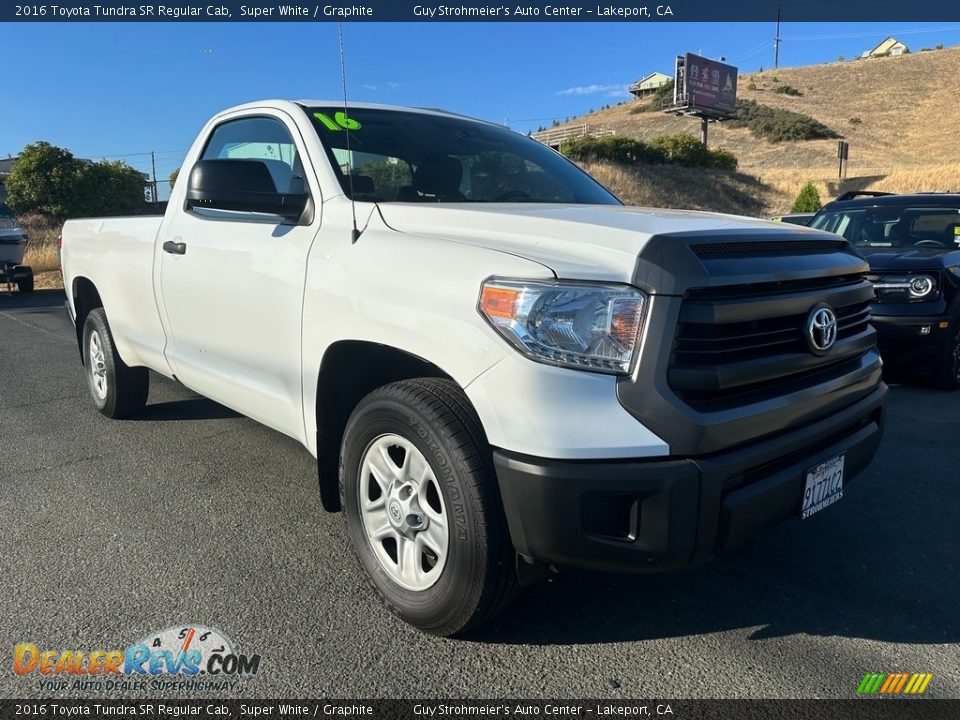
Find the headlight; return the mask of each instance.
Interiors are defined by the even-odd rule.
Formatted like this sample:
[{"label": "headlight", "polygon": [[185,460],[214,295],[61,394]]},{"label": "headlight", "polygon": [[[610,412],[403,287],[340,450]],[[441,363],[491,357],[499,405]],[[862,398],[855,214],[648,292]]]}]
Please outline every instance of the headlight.
[{"label": "headlight", "polygon": [[589,283],[527,281],[517,280],[488,280],[482,287],[479,309],[496,330],[523,353],[534,360],[572,368],[611,373],[629,374],[643,323],[646,294],[631,286]]},{"label": "headlight", "polygon": [[921,298],[931,294],[935,288],[935,283],[932,277],[925,276],[917,276],[911,279],[909,287],[909,292],[912,297],[917,298]]},{"label": "headlight", "polygon": [[880,275],[869,278],[873,281],[878,300],[890,302],[916,302],[933,299],[936,295],[938,289],[937,278],[931,275],[920,274],[916,275]]}]

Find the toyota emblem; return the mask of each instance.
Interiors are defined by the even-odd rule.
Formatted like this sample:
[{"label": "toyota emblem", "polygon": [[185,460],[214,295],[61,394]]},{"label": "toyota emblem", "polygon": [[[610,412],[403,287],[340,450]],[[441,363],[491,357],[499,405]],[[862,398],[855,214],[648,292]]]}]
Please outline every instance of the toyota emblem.
[{"label": "toyota emblem", "polygon": [[806,326],[807,338],[812,352],[819,355],[826,354],[834,344],[837,336],[837,319],[833,310],[828,305],[817,305],[809,313]]}]

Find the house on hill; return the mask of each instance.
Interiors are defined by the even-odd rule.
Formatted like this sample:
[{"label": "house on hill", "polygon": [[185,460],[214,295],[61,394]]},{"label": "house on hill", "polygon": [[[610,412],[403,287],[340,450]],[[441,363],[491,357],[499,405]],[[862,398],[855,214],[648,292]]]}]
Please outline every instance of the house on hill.
[{"label": "house on hill", "polygon": [[910,50],[906,44],[893,37],[888,37],[874,48],[871,50],[864,51],[861,57],[864,58],[894,56],[897,56],[910,53]]},{"label": "house on hill", "polygon": [[655,71],[635,82],[628,87],[628,91],[636,98],[644,98],[653,94],[661,87],[668,84],[673,81],[672,77],[663,73]]}]

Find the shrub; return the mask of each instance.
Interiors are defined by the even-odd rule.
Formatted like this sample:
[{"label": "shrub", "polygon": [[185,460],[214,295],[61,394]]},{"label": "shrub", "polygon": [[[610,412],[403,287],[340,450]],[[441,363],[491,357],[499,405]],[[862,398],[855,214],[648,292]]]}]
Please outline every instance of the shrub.
[{"label": "shrub", "polygon": [[747,83],[746,89],[750,91],[755,91],[757,90],[757,86],[755,82],[752,80]]},{"label": "shrub", "polygon": [[754,136],[764,138],[771,142],[793,141],[836,138],[840,137],[837,133],[813,118],[793,111],[765,106],[751,100],[738,100],[737,105],[737,117],[727,122],[730,127],[748,127]]},{"label": "shrub", "polygon": [[622,136],[611,136],[600,138],[580,138],[564,142],[561,151],[565,156],[580,162],[608,161],[626,165],[637,164],[651,165],[669,164],[687,167],[699,167],[723,170],[736,170],[738,165],[736,157],[728,151],[706,149],[699,140],[690,135],[661,136],[649,144],[636,139]]},{"label": "shrub", "polygon": [[658,137],[653,143],[653,147],[664,154],[669,163],[685,167],[699,167],[724,170],[736,170],[738,163],[736,158],[733,154],[723,150],[711,150],[703,145],[698,139],[692,136],[683,134],[679,135]]},{"label": "shrub", "polygon": [[862,124],[862,119],[859,117],[853,117],[848,121],[853,125],[858,125]]},{"label": "shrub", "polygon": [[560,151],[569,158],[580,161],[600,161],[605,160],[625,164],[641,163],[646,164],[662,164],[668,161],[664,153],[639,140],[623,136],[609,136],[601,138],[583,137],[564,142]]},{"label": "shrub", "polygon": [[789,85],[781,85],[775,89],[774,93],[782,94],[795,97],[799,97],[803,95],[801,91],[794,87]]},{"label": "shrub", "polygon": [[821,200],[818,191],[812,182],[808,182],[801,189],[790,212],[797,213],[816,212],[820,210],[822,206]]}]

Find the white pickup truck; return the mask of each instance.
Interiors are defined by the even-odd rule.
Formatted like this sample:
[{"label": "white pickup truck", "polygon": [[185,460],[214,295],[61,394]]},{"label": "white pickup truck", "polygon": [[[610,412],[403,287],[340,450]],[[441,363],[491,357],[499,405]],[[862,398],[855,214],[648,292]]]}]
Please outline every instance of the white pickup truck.
[{"label": "white pickup truck", "polygon": [[62,263],[67,296],[92,397],[100,412],[115,419],[136,414],[148,400],[148,368],[300,441],[317,459],[320,496],[327,511],[341,511],[361,565],[391,608],[408,622],[435,634],[454,634],[475,626],[503,608],[519,587],[557,569],[659,570],[695,564],[775,523],[812,514],[842,498],[848,482],[870,462],[881,439],[885,388],[868,309],[873,293],[862,257],[837,235],[730,216],[626,207],[602,186],[554,151],[506,128],[440,111],[314,101],[263,101],[232,108],[210,119],[189,151],[164,217],[70,220],[63,229]]}]

